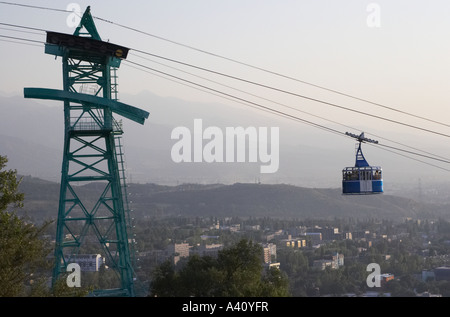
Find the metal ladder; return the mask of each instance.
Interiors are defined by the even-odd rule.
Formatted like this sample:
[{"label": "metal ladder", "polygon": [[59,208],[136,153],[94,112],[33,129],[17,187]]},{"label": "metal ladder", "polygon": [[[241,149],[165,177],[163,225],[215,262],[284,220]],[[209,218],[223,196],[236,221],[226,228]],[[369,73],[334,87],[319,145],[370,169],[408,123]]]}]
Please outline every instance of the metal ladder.
[{"label": "metal ladder", "polygon": [[130,207],[130,203],[129,199],[127,178],[126,171],[126,166],[125,157],[123,149],[123,142],[121,134],[115,135],[116,153],[117,161],[119,169],[119,173],[121,186],[124,210],[127,226],[131,266],[134,272],[135,276],[135,292],[137,295],[146,296],[148,292],[146,287],[143,284],[137,277],[137,272],[140,268],[137,258],[138,249],[137,248],[137,243],[135,237],[134,227],[134,223],[133,211]]}]

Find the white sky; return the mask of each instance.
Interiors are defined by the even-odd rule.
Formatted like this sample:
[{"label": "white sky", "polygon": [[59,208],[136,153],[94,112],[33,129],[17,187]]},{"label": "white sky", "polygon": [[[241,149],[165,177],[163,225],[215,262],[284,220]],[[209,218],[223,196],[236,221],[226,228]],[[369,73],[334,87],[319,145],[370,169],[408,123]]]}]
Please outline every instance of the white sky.
[{"label": "white sky", "polygon": [[[373,101],[401,110],[449,123],[450,44],[448,33],[450,29],[450,2],[445,0],[424,1],[298,0],[256,0],[110,1],[46,1],[36,0],[19,2],[32,5],[64,9],[72,2],[79,4],[83,11],[90,4],[92,15],[200,49]],[[308,86],[271,75],[228,61],[97,20],[94,21],[103,40],[234,75],[309,96],[446,133],[450,132],[443,127],[417,120]],[[61,88],[61,64],[43,52],[43,48],[0,41],[1,62],[0,93],[7,95],[21,95],[24,87]],[[364,129],[386,132],[385,138],[390,138],[429,150],[428,146],[436,143],[438,154],[450,156],[450,151],[441,145],[449,141],[445,138],[372,119],[289,96],[215,77],[214,79],[289,105],[301,105],[303,110]],[[135,94],[146,90],[161,96],[168,96],[194,101],[231,102],[157,77],[123,64],[120,70],[120,94]],[[73,34],[74,28],[68,26],[66,20],[69,14],[0,4],[0,22],[27,26]],[[366,19],[374,13],[366,11],[372,2],[380,8],[380,27],[370,27]],[[45,36],[11,31],[0,25],[0,35],[24,37],[45,41]],[[188,75],[171,70],[131,54],[128,59],[191,79]],[[149,57],[160,62],[169,63]]]},{"label": "white sky", "polygon": [[[450,6],[449,1],[434,1],[430,4],[420,1],[382,1],[374,2],[357,0],[337,1],[268,1],[264,0],[190,1],[93,1],[76,1],[83,10],[89,4],[93,15],[197,48],[330,88],[342,91],[424,116],[442,119],[448,100],[447,85],[450,75],[450,65],[447,61],[450,48],[448,37]],[[309,87],[286,81],[210,56],[96,20],[98,30],[104,40],[195,64],[203,67],[227,72],[288,90],[294,89],[298,92],[314,92]],[[2,72],[10,75],[1,77],[0,91],[8,93],[20,93],[24,86],[35,85],[36,81],[49,86],[60,86],[60,65],[39,48],[0,41],[0,46],[3,58]],[[127,67],[121,74],[121,93],[136,93],[146,89],[158,94],[197,100],[211,97],[144,73]],[[0,4],[0,21],[68,33],[72,33],[74,29],[67,26],[66,20],[69,14]],[[380,28],[372,28],[367,25],[368,12],[367,8],[370,3],[378,3],[380,10]],[[65,9],[71,1],[23,1],[33,5]],[[0,34],[44,40],[44,36],[8,31],[0,28]],[[323,96],[319,91],[314,90],[315,96]],[[145,61],[135,56],[133,60],[139,62]]]}]

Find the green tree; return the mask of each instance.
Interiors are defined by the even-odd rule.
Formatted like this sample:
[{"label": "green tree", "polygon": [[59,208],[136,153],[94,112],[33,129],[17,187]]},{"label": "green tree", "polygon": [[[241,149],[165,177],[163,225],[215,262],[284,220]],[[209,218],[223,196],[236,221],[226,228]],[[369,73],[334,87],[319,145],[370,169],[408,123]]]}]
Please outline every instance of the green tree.
[{"label": "green tree", "polygon": [[56,281],[51,290],[47,290],[37,296],[60,297],[84,297],[88,295],[93,289],[91,286],[87,287],[68,287],[66,282],[67,274],[62,274],[58,280]]},{"label": "green tree", "polygon": [[223,273],[217,269],[217,261],[213,257],[193,255],[186,264],[179,274],[179,285],[182,289],[182,294],[185,296],[208,297],[215,296],[218,292],[220,288],[220,284],[223,279]]},{"label": "green tree", "polygon": [[17,170],[3,170],[6,166],[8,161],[7,157],[0,155],[0,211],[4,211],[12,205],[15,208],[24,206],[23,205],[24,194],[19,192],[18,190],[21,180],[17,180]]},{"label": "green tree", "polygon": [[263,278],[262,286],[260,296],[267,297],[290,297],[289,288],[289,281],[285,273],[276,268],[270,268]]},{"label": "green tree", "polygon": [[219,270],[225,274],[222,286],[222,292],[221,296],[233,297],[246,296],[255,296],[259,290],[262,267],[261,259],[262,251],[260,246],[249,241],[243,239],[234,247],[222,250],[218,256],[218,262]]},{"label": "green tree", "polygon": [[17,208],[23,207],[24,194],[18,191],[20,180],[17,179],[17,171],[13,170],[4,170],[8,161],[6,157],[0,155],[0,271],[0,296],[12,297],[15,296],[38,295],[42,294],[43,279],[45,278],[45,269],[49,267],[45,259],[50,250],[47,241],[41,239],[42,233],[47,224],[45,224],[41,227],[37,227],[16,215]]},{"label": "green tree", "polygon": [[151,295],[163,297],[176,296],[243,297],[274,296],[289,296],[287,276],[277,269],[271,269],[266,272],[263,271],[262,260],[262,249],[260,245],[244,239],[232,247],[223,250],[219,252],[217,259],[210,257],[191,256],[185,265],[177,271],[170,262],[166,262],[156,268],[152,276]]},{"label": "green tree", "polygon": [[180,291],[179,282],[179,274],[175,270],[174,265],[168,260],[156,267],[152,274],[153,279],[152,280],[150,296],[165,297],[172,297],[183,296]]}]

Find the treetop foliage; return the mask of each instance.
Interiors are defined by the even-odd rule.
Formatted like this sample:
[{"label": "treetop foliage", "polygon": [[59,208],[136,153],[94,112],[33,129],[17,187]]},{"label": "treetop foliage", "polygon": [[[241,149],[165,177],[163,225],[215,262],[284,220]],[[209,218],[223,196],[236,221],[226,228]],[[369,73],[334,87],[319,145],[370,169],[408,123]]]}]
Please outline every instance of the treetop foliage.
[{"label": "treetop foliage", "polygon": [[157,267],[154,272],[151,290],[151,296],[176,297],[202,296],[215,297],[260,297],[289,296],[287,278],[277,269],[271,269],[264,273],[261,259],[262,251],[261,246],[243,238],[234,246],[220,251],[217,258],[206,256],[201,257],[196,255],[190,257],[183,267],[177,271],[175,266],[168,261]]}]

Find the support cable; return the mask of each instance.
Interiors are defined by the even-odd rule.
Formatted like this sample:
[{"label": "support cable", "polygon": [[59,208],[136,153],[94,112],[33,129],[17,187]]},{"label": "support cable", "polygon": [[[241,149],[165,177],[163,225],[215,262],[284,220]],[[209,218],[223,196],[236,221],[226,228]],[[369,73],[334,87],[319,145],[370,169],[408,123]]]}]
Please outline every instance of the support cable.
[{"label": "support cable", "polygon": [[[410,124],[387,118],[381,116],[350,108],[337,104],[310,97],[282,89],[263,84],[253,81],[230,75],[198,66],[193,65],[140,50],[131,48],[131,50],[144,54],[152,56],[191,67],[218,75],[226,77],[243,82],[294,96],[315,102],[321,103],[330,106],[353,112],[397,124],[446,137],[450,137],[449,134],[439,132],[429,129]],[[105,22],[117,25],[122,27],[128,29],[164,40],[172,42],[175,44],[184,46],[208,54],[242,64],[251,67],[293,79],[293,78],[250,65],[212,53],[202,50],[157,36],[150,33],[126,26],[94,16],[93,18],[95,18]],[[425,120],[450,127],[450,125],[415,115],[389,107],[383,106],[390,109],[396,111]],[[341,93],[340,94],[350,97],[381,106],[381,105],[359,98]],[[338,93],[340,92],[316,85],[317,87]],[[56,9],[51,9],[53,10],[65,12],[73,12],[71,11]],[[0,4],[12,4],[10,3],[0,1]],[[36,6],[23,5],[28,7],[36,7]],[[45,9],[45,7],[37,7],[40,9]],[[303,82],[309,84],[311,83]]]},{"label": "support cable", "polygon": [[256,82],[231,75],[226,74],[221,72],[215,71],[201,67],[167,58],[154,54],[142,51],[138,51],[143,53],[166,60],[184,65],[225,77],[261,87],[297,97],[305,99],[311,101],[320,103],[345,110],[368,116],[378,119],[401,125],[416,129],[446,137],[450,137],[450,135],[410,124],[391,119],[350,108],[334,103],[329,102],[321,100],[316,98],[310,97],[293,92],[278,88]]},{"label": "support cable", "polygon": [[[317,115],[311,113],[300,109],[296,107],[289,106],[285,104],[266,98],[259,96],[231,86],[223,84],[205,77],[200,76],[169,65],[137,55],[134,55],[149,61],[168,68],[190,75],[222,86],[266,101],[279,105],[292,110],[312,116],[328,122],[348,128],[354,130],[359,130],[359,129],[339,122],[334,120],[328,119],[324,117]],[[402,143],[382,137],[372,133],[369,133],[376,137],[408,148],[440,158],[447,161],[450,161],[448,158],[419,149],[415,147],[412,147]],[[166,79],[174,81],[174,80],[164,77],[153,72],[152,74]],[[191,88],[199,89],[191,85],[185,85]],[[224,97],[217,94],[211,93],[217,96]],[[136,69],[142,70],[137,67],[132,67]],[[207,91],[203,90],[203,92],[212,93]],[[179,82],[175,81],[180,84],[185,84]],[[229,98],[225,99],[233,100]],[[133,66],[127,65],[131,67]]]},{"label": "support cable", "polygon": [[[291,94],[295,96],[314,101],[356,112],[362,114],[371,116],[380,119],[403,125],[443,136],[450,137],[449,135],[401,122],[387,118],[370,114],[357,110],[348,108],[332,103],[309,97],[273,87],[265,85],[241,78],[225,74],[174,60],[139,50],[134,50],[138,52],[185,65],[231,78],[267,88],[285,93]],[[146,68],[158,73],[189,83],[228,97],[244,102],[273,113],[297,120],[333,133],[342,134],[342,132],[289,114],[281,111],[275,110],[265,106],[213,89],[184,79],[176,76],[171,75],[132,61],[126,61],[138,66]],[[446,163],[450,163],[450,161],[446,159],[441,159],[427,155],[420,154],[415,152],[402,149],[382,144],[379,145],[392,149],[440,161]],[[45,44],[45,42],[17,37],[0,35],[0,37],[10,39]],[[9,26],[41,31],[46,31],[42,29],[4,23],[0,23],[0,25],[5,25]],[[55,11],[72,12],[65,10],[57,10]],[[4,4],[7,2],[0,2],[0,4]],[[45,9],[42,6],[37,8]],[[32,8],[37,6],[28,6]],[[404,113],[410,115],[412,114],[406,113]],[[320,117],[321,118],[327,120],[327,119]]]},{"label": "support cable", "polygon": [[[291,114],[262,105],[233,95],[228,93],[223,92],[189,80],[152,68],[129,60],[124,61],[131,64],[132,64],[175,79],[194,85],[213,92],[217,94],[223,95],[257,107],[263,109],[268,110],[272,113],[296,120],[316,127],[339,135],[346,136],[344,132],[304,119],[300,118]],[[446,163],[450,163],[450,160],[442,159],[435,157],[414,152],[387,145],[377,144],[386,148],[403,152]]]}]

